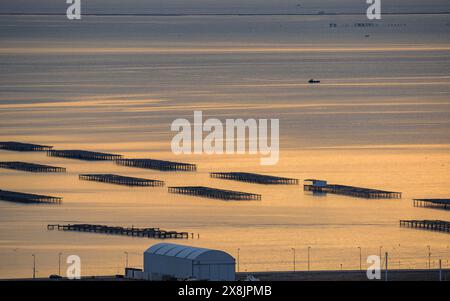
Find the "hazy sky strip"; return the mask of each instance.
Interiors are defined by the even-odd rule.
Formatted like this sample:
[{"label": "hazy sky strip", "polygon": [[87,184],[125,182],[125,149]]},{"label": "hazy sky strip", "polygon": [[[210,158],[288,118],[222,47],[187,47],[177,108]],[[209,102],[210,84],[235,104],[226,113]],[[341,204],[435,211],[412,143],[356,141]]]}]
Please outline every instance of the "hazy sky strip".
[{"label": "hazy sky strip", "polygon": [[[364,13],[367,5],[365,0],[238,0],[226,0],[222,1],[214,0],[131,0],[124,1],[117,0],[81,0],[84,14],[314,14],[322,11],[326,13]],[[450,12],[450,2],[446,0],[383,0],[382,5],[382,11],[386,13],[415,13]],[[44,13],[61,14],[65,12],[67,5],[65,0],[14,0],[14,1],[0,1],[0,13]]]}]

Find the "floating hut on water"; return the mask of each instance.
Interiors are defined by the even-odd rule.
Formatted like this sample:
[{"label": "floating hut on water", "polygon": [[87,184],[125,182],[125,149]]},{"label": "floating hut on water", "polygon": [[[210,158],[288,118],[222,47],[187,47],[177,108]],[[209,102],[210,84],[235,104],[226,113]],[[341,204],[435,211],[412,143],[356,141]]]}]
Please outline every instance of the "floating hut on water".
[{"label": "floating hut on water", "polygon": [[397,199],[401,198],[401,192],[397,192],[387,191],[375,189],[356,187],[343,185],[332,184],[328,184],[327,181],[314,179],[305,179],[304,182],[304,190],[307,191],[323,193],[331,193],[350,196],[363,198],[374,199]]},{"label": "floating hut on water", "polygon": [[58,167],[45,165],[31,163],[14,161],[10,161],[8,162],[0,162],[0,168],[10,169],[24,171],[32,172],[47,173],[62,172],[66,172],[66,169],[62,167]]},{"label": "floating hut on water", "polygon": [[422,207],[440,209],[446,210],[450,210],[450,199],[413,199],[413,206],[416,207]]},{"label": "floating hut on water", "polygon": [[244,182],[256,183],[261,184],[277,184],[294,185],[298,185],[298,180],[289,178],[279,177],[252,173],[240,172],[214,172],[210,173],[210,177],[219,179],[234,180]]},{"label": "floating hut on water", "polygon": [[81,150],[49,150],[48,152],[47,150],[47,155],[53,157],[60,157],[74,159],[92,161],[101,161],[110,160],[108,161],[116,160],[122,158],[122,155],[112,154],[108,153],[96,152]]},{"label": "floating hut on water", "polygon": [[52,146],[34,144],[17,142],[0,142],[0,149],[14,151],[21,151],[25,152],[36,151],[46,151],[50,150],[54,147]]},{"label": "floating hut on water", "polygon": [[29,204],[33,203],[52,204],[58,204],[62,202],[62,198],[61,197],[57,197],[41,195],[25,193],[10,191],[0,190],[0,200],[8,201],[12,202],[25,203]]},{"label": "floating hut on water", "polygon": [[189,238],[189,233],[187,232],[168,231],[157,228],[135,228],[133,227],[129,228],[116,226],[112,226],[89,224],[68,224],[64,225],[56,224],[50,224],[46,226],[48,230],[54,230],[55,228],[60,231],[65,231],[88,232],[115,235],[142,237],[164,239],[172,239],[181,238],[185,239]]},{"label": "floating hut on water", "polygon": [[135,167],[149,169],[153,169],[163,171],[196,171],[197,168],[195,164],[184,163],[168,161],[161,160],[147,159],[119,159],[114,162],[119,165],[131,167]]},{"label": "floating hut on water", "polygon": [[131,177],[123,176],[112,174],[80,174],[78,179],[83,180],[94,181],[107,183],[130,186],[165,186],[163,181]]},{"label": "floating hut on water", "polygon": [[261,195],[257,194],[236,191],[226,190],[219,189],[201,186],[185,186],[183,187],[169,187],[167,192],[172,193],[181,194],[209,198],[225,200],[242,200],[246,201],[257,200],[261,200]]},{"label": "floating hut on water", "polygon": [[450,222],[446,221],[438,220],[400,220],[400,227],[404,227],[417,229],[421,229],[434,231],[450,233]]}]

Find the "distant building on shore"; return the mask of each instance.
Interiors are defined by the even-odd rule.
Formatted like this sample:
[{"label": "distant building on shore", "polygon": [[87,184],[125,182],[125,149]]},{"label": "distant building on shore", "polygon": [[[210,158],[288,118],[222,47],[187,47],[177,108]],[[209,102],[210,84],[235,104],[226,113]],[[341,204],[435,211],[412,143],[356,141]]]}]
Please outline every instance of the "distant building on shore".
[{"label": "distant building on shore", "polygon": [[219,250],[207,249],[168,243],[159,243],[151,247],[144,252],[144,257],[143,270],[127,268],[125,277],[133,279],[150,280],[186,280],[184,279],[215,281],[235,281],[235,259],[229,254]]}]

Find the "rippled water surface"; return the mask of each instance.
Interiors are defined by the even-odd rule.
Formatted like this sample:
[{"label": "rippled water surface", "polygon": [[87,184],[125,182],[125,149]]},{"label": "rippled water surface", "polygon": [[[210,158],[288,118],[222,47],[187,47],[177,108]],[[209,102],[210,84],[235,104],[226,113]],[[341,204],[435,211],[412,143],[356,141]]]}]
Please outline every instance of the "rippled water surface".
[{"label": "rippled water surface", "polygon": [[[197,246],[223,249],[235,256],[240,247],[240,271],[292,270],[292,247],[297,251],[297,269],[306,269],[307,247],[311,246],[311,268],[319,269],[359,269],[359,246],[364,256],[389,251],[393,266],[425,268],[428,264],[427,244],[431,246],[433,265],[441,258],[445,265],[450,257],[449,234],[399,228],[399,219],[450,219],[450,212],[412,207],[412,198],[450,197],[450,28],[448,15],[387,15],[374,27],[355,27],[354,23],[367,21],[359,16],[183,16],[111,17],[87,16],[80,22],[69,22],[59,16],[2,16],[0,23],[0,141],[21,141],[53,145],[58,149],[83,149],[119,153],[127,156],[185,161],[198,164],[197,173],[174,173],[121,167],[109,162],[89,162],[49,157],[42,153],[23,153],[0,151],[0,161],[18,160],[67,167],[67,174],[35,174],[0,169],[0,189],[12,190],[65,197],[60,206],[39,206],[0,202],[0,277],[30,277],[32,272],[32,253],[36,254],[38,276],[46,276],[58,270],[58,253],[80,255],[84,275],[103,275],[123,272],[126,250],[130,255],[130,265],[141,267],[143,251],[158,240],[80,233],[46,231],[49,223],[88,223],[159,228],[199,233],[201,237],[181,242]],[[193,119],[193,110],[202,110],[205,118],[280,118],[280,162],[274,166],[260,166],[260,155],[185,155],[176,157],[170,151],[170,123],[177,118]],[[213,171],[248,171],[298,178],[322,178],[334,183],[377,188],[403,192],[402,200],[369,200],[333,195],[317,197],[303,192],[302,186],[270,186],[211,179],[208,173]],[[168,186],[201,185],[263,194],[261,202],[228,202],[169,194],[166,188],[131,188],[78,180],[78,173],[110,173],[164,180]],[[306,84],[310,78],[321,79],[319,86]]]}]

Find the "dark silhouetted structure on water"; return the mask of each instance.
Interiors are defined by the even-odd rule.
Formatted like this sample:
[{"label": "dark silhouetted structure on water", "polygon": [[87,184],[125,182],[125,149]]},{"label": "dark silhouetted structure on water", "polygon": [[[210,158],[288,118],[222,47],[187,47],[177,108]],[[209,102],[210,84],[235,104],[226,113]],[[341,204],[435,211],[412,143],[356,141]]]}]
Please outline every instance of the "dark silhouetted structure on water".
[{"label": "dark silhouetted structure on water", "polygon": [[53,157],[60,157],[74,159],[92,161],[103,161],[110,160],[108,161],[116,160],[122,158],[122,155],[112,154],[108,153],[96,152],[80,150],[49,150],[48,152],[47,150],[47,155]]},{"label": "dark silhouetted structure on water", "polygon": [[112,174],[80,174],[79,177],[80,180],[84,180],[100,182],[114,184],[130,186],[165,186],[163,181],[147,179],[131,177],[123,176]]},{"label": "dark silhouetted structure on water", "polygon": [[169,193],[173,193],[189,195],[216,199],[227,200],[242,200],[246,201],[255,200],[261,200],[261,195],[257,194],[236,191],[226,190],[219,189],[201,186],[186,186],[182,187],[169,187],[168,190]]},{"label": "dark silhouetted structure on water", "polygon": [[401,192],[395,192],[373,189],[333,184],[328,184],[327,181],[314,179],[305,179],[304,182],[304,190],[309,191],[323,193],[331,193],[350,196],[363,198],[374,199],[397,199],[401,198]]},{"label": "dark silhouetted structure on water", "polygon": [[442,232],[450,233],[450,222],[446,221],[438,220],[400,220],[400,227],[406,227],[411,228],[428,230]]},{"label": "dark silhouetted structure on water", "polygon": [[46,151],[50,150],[54,147],[52,146],[34,144],[17,142],[0,142],[0,149],[14,151],[22,151],[26,152],[33,151]]},{"label": "dark silhouetted structure on water", "polygon": [[66,172],[66,169],[62,167],[58,167],[38,164],[23,162],[13,161],[9,161],[11,162],[0,162],[0,168],[10,169],[24,171],[33,172],[44,173],[65,172]]},{"label": "dark silhouetted structure on water", "polygon": [[189,238],[189,233],[187,232],[168,231],[157,228],[133,228],[135,227],[128,228],[117,226],[112,226],[89,224],[69,224],[65,225],[55,224],[51,224],[47,225],[47,230],[54,230],[55,228],[60,231],[67,231],[88,232],[105,234],[130,236],[141,237],[164,239],[170,239],[181,238],[185,239]]},{"label": "dark silhouetted structure on water", "polygon": [[261,184],[277,184],[294,185],[298,185],[298,180],[289,178],[280,177],[265,175],[251,173],[241,172],[214,172],[210,173],[210,177],[219,179],[234,180],[244,182],[256,183]]},{"label": "dark silhouetted structure on water", "polygon": [[163,171],[196,171],[197,169],[196,165],[194,164],[176,162],[160,160],[148,159],[120,159],[116,160],[116,164],[124,166],[142,168],[149,169],[153,169]]},{"label": "dark silhouetted structure on water", "polygon": [[33,203],[38,204],[40,203],[45,204],[58,204],[62,202],[62,198],[61,197],[57,197],[41,195],[24,193],[11,191],[0,190],[0,200],[22,203],[33,204]]},{"label": "dark silhouetted structure on water", "polygon": [[450,210],[450,199],[414,199],[413,202],[414,207],[421,207],[432,208],[437,209]]}]

